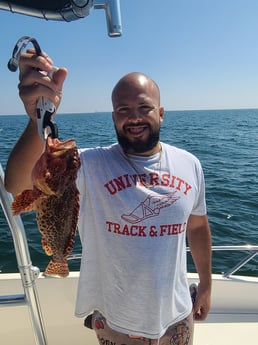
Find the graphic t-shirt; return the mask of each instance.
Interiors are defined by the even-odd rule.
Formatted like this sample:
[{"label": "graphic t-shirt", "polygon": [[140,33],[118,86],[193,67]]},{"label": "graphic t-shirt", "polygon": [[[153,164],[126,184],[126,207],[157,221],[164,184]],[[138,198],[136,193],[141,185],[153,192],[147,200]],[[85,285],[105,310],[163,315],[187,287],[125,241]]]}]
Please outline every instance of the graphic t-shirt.
[{"label": "graphic t-shirt", "polygon": [[79,229],[82,245],[82,257],[76,308],[76,315],[83,318],[96,309],[103,314],[111,328],[123,333],[137,335],[155,339],[161,337],[169,326],[187,317],[191,312],[192,306],[188,288],[186,272],[186,228],[189,215],[206,215],[204,179],[202,169],[199,160],[187,151],[162,143],[162,152],[149,157],[126,156],[118,143],[108,147],[80,150],[81,164],[78,179],[78,187],[80,191],[80,210]]}]

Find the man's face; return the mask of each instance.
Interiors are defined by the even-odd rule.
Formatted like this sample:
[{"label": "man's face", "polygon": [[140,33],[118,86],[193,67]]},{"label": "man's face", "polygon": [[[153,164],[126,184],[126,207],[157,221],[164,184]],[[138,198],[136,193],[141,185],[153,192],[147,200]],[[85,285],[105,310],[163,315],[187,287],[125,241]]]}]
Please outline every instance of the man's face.
[{"label": "man's face", "polygon": [[137,81],[137,83],[133,83],[127,84],[119,89],[118,90],[113,100],[114,111],[113,112],[113,119],[116,131],[118,141],[126,153],[142,155],[150,155],[155,153],[159,150],[158,146],[160,129],[160,125],[163,119],[164,109],[159,106],[159,98],[153,85],[150,85],[143,82],[143,85]]}]

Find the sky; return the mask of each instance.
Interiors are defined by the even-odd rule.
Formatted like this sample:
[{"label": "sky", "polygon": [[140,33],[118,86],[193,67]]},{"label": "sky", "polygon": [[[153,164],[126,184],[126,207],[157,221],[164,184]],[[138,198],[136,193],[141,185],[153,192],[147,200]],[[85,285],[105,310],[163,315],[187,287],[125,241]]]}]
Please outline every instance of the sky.
[{"label": "sky", "polygon": [[161,104],[168,110],[230,109],[243,108],[258,108],[258,0],[120,0],[123,30],[123,35],[118,38],[110,38],[107,34],[105,14],[104,10],[91,9],[89,16],[69,23],[44,20],[0,10],[0,100],[1,104],[0,115],[25,114],[23,105],[18,96],[18,72],[12,73],[7,68],[7,63],[11,56],[15,43],[21,36],[28,35],[37,39],[42,49],[52,57],[56,66],[68,68],[69,73],[64,86],[62,103],[59,109],[59,113],[95,112],[112,111],[110,96],[114,85],[124,74],[134,71],[146,73],[158,83],[161,93]]}]

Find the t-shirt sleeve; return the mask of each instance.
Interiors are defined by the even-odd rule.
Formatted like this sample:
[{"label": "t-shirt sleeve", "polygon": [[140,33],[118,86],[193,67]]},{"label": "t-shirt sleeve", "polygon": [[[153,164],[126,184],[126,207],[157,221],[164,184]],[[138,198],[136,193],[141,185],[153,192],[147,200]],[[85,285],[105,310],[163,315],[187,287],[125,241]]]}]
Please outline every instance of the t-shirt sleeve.
[{"label": "t-shirt sleeve", "polygon": [[196,198],[191,214],[196,215],[205,215],[207,212],[206,204],[205,191],[205,183],[203,170],[200,162],[197,159],[196,168],[196,175],[197,187],[198,191],[196,197]]}]

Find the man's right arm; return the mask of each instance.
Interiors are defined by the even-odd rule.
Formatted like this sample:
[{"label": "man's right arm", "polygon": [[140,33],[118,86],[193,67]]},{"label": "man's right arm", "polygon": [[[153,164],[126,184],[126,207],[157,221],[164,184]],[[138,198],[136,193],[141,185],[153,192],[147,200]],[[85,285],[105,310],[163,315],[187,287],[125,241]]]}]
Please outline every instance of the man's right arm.
[{"label": "man's right arm", "polygon": [[26,54],[22,54],[19,65],[20,71],[19,95],[24,104],[26,112],[29,116],[29,121],[26,128],[14,147],[8,159],[5,175],[5,187],[8,192],[15,194],[22,192],[25,189],[32,188],[31,173],[35,164],[44,150],[45,144],[40,138],[38,134],[37,123],[36,107],[39,97],[46,97],[58,107],[61,100],[61,94],[63,83],[66,77],[67,73],[66,69],[61,68],[56,71],[52,79],[41,73],[39,71],[49,72],[52,68],[53,64],[51,59],[45,54],[42,56],[35,55],[34,50],[29,49]]}]

